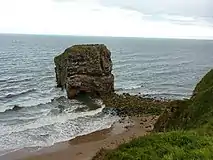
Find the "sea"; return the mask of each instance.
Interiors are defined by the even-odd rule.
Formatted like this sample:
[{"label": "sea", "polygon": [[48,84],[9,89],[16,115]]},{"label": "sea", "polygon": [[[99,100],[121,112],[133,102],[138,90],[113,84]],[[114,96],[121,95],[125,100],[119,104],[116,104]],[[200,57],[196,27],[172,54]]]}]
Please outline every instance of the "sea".
[{"label": "sea", "polygon": [[213,41],[209,40],[160,39],[146,38],[85,37],[81,36],[28,35],[0,34],[0,155],[26,148],[41,148],[50,146],[56,143],[66,141],[77,136],[86,134],[109,127],[120,118],[110,112],[104,111],[104,104],[98,99],[93,100],[101,107],[93,110],[86,109],[87,105],[77,100],[68,100],[64,91],[56,87],[55,66],[53,61],[54,57],[63,52],[66,48],[76,44],[104,44],[108,47],[112,54],[113,68],[113,73],[115,76],[115,86],[116,92],[121,93],[126,92],[138,95],[148,95],[152,97],[171,99],[180,99],[189,98],[192,94],[193,89],[198,82],[213,66]]}]

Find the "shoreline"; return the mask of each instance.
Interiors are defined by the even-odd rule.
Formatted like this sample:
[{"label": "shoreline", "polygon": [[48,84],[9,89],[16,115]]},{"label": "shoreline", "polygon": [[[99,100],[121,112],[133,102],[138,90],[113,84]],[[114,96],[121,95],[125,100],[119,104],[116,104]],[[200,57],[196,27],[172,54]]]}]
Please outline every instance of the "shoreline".
[{"label": "shoreline", "polygon": [[131,139],[148,134],[153,128],[155,123],[159,116],[147,115],[138,117],[133,116],[131,117],[125,117],[121,118],[118,122],[116,122],[109,128],[101,130],[77,137],[68,141],[64,142],[57,143],[52,146],[43,148],[39,151],[35,151],[35,148],[27,148],[1,156],[0,155],[0,159],[9,160],[56,160],[61,159],[66,160],[70,160],[70,158],[77,160],[90,160],[101,148],[108,149],[113,149],[122,143],[129,142]]}]

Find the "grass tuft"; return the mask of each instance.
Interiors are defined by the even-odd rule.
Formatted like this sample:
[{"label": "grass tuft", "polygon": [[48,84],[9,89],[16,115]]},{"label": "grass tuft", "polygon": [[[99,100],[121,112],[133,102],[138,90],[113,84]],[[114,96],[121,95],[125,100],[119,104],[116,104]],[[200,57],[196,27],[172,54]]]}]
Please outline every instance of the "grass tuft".
[{"label": "grass tuft", "polygon": [[105,150],[100,154],[104,156],[93,157],[93,160],[199,160],[203,159],[208,160],[213,159],[213,153],[212,155],[213,147],[213,138],[209,136],[203,136],[191,131],[172,131],[174,132],[161,133],[157,133],[135,139],[129,143],[120,145],[116,150],[107,151]]}]

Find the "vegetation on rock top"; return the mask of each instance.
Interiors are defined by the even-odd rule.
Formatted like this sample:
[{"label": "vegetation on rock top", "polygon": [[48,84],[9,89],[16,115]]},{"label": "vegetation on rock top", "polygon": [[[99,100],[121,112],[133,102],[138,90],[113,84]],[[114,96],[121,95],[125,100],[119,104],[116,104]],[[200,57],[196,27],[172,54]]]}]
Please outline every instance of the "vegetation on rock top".
[{"label": "vegetation on rock top", "polygon": [[97,55],[96,52],[97,54],[97,49],[107,50],[105,49],[107,49],[105,45],[103,44],[85,44],[83,45],[75,45],[66,49],[63,53],[58,56],[57,55],[54,59],[54,62],[57,64],[61,62],[62,59],[66,59],[66,57],[70,54],[75,54],[79,53],[88,54],[89,52],[90,56],[92,54]]},{"label": "vegetation on rock top", "polygon": [[194,95],[193,97],[194,97],[198,94],[208,89],[213,86],[213,69],[207,73],[197,85],[195,88],[194,93],[193,91]]},{"label": "vegetation on rock top", "polygon": [[189,100],[181,101],[180,102],[175,108],[175,110],[173,106],[169,106],[167,110],[162,114],[158,121],[155,125],[155,131],[167,131],[175,129],[190,129],[200,127],[206,124],[212,120],[213,118],[213,70],[212,70],[206,74],[203,79],[199,82],[194,91],[195,94]]}]

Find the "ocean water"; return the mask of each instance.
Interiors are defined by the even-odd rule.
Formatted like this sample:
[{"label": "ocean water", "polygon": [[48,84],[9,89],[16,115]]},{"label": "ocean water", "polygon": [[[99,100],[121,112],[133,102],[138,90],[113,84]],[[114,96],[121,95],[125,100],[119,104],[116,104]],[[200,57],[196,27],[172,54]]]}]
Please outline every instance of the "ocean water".
[{"label": "ocean water", "polygon": [[[87,110],[76,112],[75,109],[87,107],[86,105],[76,100],[67,100],[65,92],[56,87],[53,58],[60,53],[62,53],[66,48],[75,44],[92,43],[105,43],[112,53],[113,68],[113,72],[115,76],[115,86],[117,92],[128,92],[134,94],[147,94],[155,97],[159,97],[175,99],[189,98],[196,84],[205,73],[213,67],[213,41],[198,40],[162,39],[127,38],[93,37],[55,36],[27,35],[0,35],[0,154],[28,147],[41,147],[53,145],[54,143],[64,141],[74,137],[111,126],[114,121],[118,120],[118,117],[109,113],[103,112],[104,106],[99,99],[95,101],[103,107],[93,110]],[[20,106],[14,108],[14,104]]]}]

